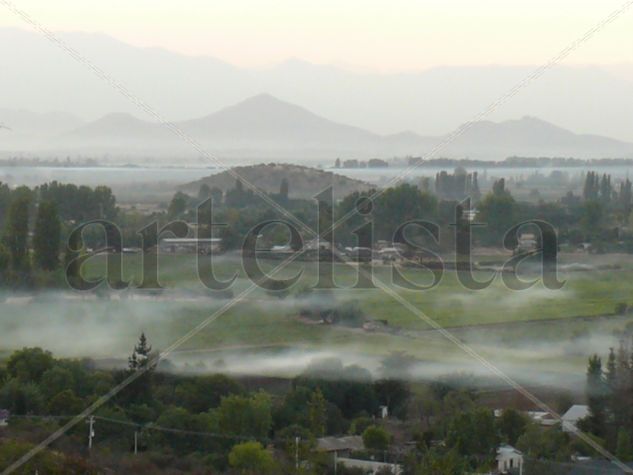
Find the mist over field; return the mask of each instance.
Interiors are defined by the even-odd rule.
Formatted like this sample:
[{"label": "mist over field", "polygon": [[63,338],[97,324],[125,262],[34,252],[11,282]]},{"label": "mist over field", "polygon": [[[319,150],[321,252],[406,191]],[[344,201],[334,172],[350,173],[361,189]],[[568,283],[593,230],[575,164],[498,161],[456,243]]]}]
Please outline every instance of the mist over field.
[{"label": "mist over field", "polygon": [[0,0],[0,459],[0,474],[261,475],[556,475],[633,473],[633,132],[632,1],[538,0],[529,3],[372,1],[212,2],[121,2]]}]

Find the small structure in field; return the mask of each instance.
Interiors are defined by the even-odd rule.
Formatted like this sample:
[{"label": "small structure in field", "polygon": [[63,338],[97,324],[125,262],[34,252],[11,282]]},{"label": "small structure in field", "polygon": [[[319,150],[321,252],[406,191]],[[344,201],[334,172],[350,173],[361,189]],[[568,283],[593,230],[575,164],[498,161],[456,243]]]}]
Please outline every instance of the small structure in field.
[{"label": "small structure in field", "polygon": [[342,437],[323,437],[317,439],[317,443],[316,450],[320,452],[331,453],[335,454],[337,456],[349,456],[352,452],[364,450],[364,444],[361,436],[346,436]]},{"label": "small structure in field", "polygon": [[218,251],[221,247],[222,242],[222,238],[162,238],[159,243],[159,249],[161,253],[172,253],[189,254],[194,253],[207,254]]}]

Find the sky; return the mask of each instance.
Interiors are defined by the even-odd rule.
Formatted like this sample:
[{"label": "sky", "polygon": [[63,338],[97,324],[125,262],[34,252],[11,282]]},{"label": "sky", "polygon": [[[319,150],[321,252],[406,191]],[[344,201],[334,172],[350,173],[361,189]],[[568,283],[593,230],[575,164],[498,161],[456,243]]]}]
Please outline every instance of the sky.
[{"label": "sky", "polygon": [[[81,0],[11,0],[14,5],[50,30],[101,32],[137,46],[155,46],[186,54],[211,56],[242,67],[261,68],[293,58],[357,70],[392,72],[422,70],[437,66],[496,64],[509,65],[542,64],[617,8],[624,4],[624,0],[532,0],[528,1],[488,0],[278,0],[271,2],[260,0],[111,0],[107,1]],[[567,64],[627,65],[632,63],[633,12],[632,8],[597,34],[592,40],[566,59]],[[27,27],[23,21],[0,5],[0,26]]]}]

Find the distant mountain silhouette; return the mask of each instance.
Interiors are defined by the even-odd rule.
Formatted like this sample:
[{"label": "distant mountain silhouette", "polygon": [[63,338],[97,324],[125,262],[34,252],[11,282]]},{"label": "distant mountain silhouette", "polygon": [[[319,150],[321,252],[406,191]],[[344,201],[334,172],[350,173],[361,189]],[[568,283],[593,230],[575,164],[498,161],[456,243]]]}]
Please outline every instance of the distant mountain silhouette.
[{"label": "distant mountain silhouette", "polygon": [[[427,135],[438,135],[454,129],[481,111],[533,71],[539,64],[514,66],[494,65],[451,66],[401,73],[352,72],[332,66],[312,64],[302,60],[291,60],[267,68],[251,69],[238,67],[209,56],[190,56],[161,49],[136,47],[100,33],[62,32],[59,37],[126,87],[131,93],[147,102],[169,120],[185,120],[207,114],[264,91],[342,124],[352,124],[376,133],[387,134],[408,130]],[[94,119],[113,111],[127,112],[148,120],[135,104],[36,32],[12,28],[0,28],[0,56],[3,60],[0,78],[0,107],[38,111],[61,110]],[[550,69],[542,76],[495,110],[487,119],[498,122],[526,115],[534,116],[576,131],[591,132],[633,142],[630,116],[633,109],[633,76],[615,73],[607,66],[573,66],[561,64]]]},{"label": "distant mountain silhouette", "polygon": [[[201,118],[174,123],[174,125],[212,152],[263,159],[268,157],[291,158],[298,162],[308,158],[326,159],[340,156],[344,158],[366,158],[374,156],[423,155],[445,140],[446,136],[424,137],[411,132],[382,136],[357,127],[338,123],[319,116],[301,107],[280,100],[268,94],[260,94]],[[500,159],[513,155],[528,156],[564,156],[582,158],[633,157],[633,144],[595,135],[580,135],[533,117],[496,123],[488,121],[477,122],[461,128],[454,139],[439,151],[439,155],[459,158]],[[177,137],[162,124],[144,121],[127,114],[108,115],[60,136],[57,143],[77,149],[93,147],[100,148],[131,146],[135,149],[151,151],[159,149],[171,153],[177,150],[191,154],[190,146]]]}]

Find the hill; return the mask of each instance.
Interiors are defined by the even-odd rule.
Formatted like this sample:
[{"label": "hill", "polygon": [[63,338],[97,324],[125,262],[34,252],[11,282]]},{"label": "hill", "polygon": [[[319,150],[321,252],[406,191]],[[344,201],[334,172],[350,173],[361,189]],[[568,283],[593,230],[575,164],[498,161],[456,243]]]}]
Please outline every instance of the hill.
[{"label": "hill", "polygon": [[[386,157],[410,155],[419,156],[430,152],[448,136],[425,137],[409,132],[382,136],[357,127],[338,123],[319,116],[306,109],[278,99],[268,94],[260,94],[201,118],[174,123],[177,127],[212,153],[223,156],[268,160],[272,157],[297,162],[313,159],[332,160],[337,156],[359,158]],[[499,160],[511,156],[557,156],[583,158],[633,158],[633,144],[595,135],[580,135],[534,117],[524,117],[520,119],[500,122],[483,121],[472,124],[440,150],[439,156],[458,158],[466,157],[485,160]],[[192,147],[160,124],[141,120],[127,114],[110,114],[59,137],[57,144],[76,150],[126,148],[157,154],[178,155],[191,158],[194,154]]]},{"label": "hill", "polygon": [[[103,34],[74,32],[57,34],[61,39],[111,75],[170,120],[184,120],[202,116],[264,91],[339,123],[352,124],[379,134],[389,134],[407,130],[423,134],[438,135],[454,129],[481,111],[533,71],[539,64],[512,66],[496,65],[439,67],[418,71],[397,73],[357,72],[337,67],[294,60],[257,70],[238,67],[209,56],[189,56],[157,48],[136,47]],[[11,92],[2,97],[1,107],[37,111],[63,110],[91,119],[116,111],[139,114],[137,106],[125,98],[60,49],[52,47],[38,32],[11,28],[0,28],[0,55],[3,59],[0,90]],[[489,118],[497,122],[527,115],[538,117],[572,130],[595,133],[633,142],[633,131],[630,126],[630,113],[633,108],[633,82],[630,75],[613,73],[610,66],[574,66],[561,64],[556,66],[493,113]]]},{"label": "hill", "polygon": [[[334,198],[339,198],[355,191],[367,190],[372,187],[367,183],[330,172],[304,166],[285,164],[258,164],[260,165],[235,167],[233,170],[246,180],[268,193],[277,193],[284,178],[289,181],[289,197],[294,198],[311,198],[329,186],[333,187]],[[196,194],[203,183],[207,184],[210,188],[216,187],[226,191],[235,187],[235,180],[228,171],[226,171],[180,186],[182,191],[192,194]]]}]

